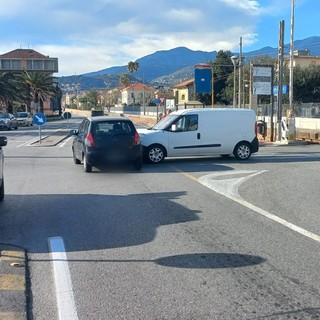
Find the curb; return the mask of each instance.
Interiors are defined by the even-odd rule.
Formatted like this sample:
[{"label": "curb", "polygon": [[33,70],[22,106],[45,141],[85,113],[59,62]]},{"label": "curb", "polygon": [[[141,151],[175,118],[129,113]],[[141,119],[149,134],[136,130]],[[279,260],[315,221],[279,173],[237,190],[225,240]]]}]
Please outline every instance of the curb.
[{"label": "curb", "polygon": [[32,146],[37,147],[44,147],[55,146],[70,136],[69,131],[71,130],[66,130],[68,129],[64,130],[58,130],[55,132],[46,136],[42,137],[41,142],[42,143],[39,143],[39,139],[33,142],[32,145]]},{"label": "curb", "polygon": [[0,244],[0,319],[5,320],[27,320],[27,259],[26,251],[22,248],[7,244]]}]

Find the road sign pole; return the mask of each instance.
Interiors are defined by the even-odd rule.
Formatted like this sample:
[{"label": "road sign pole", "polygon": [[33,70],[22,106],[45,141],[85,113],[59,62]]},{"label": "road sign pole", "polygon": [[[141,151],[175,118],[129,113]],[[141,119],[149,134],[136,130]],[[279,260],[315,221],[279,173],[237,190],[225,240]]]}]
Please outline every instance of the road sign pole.
[{"label": "road sign pole", "polygon": [[41,126],[39,126],[39,144],[41,144]]}]

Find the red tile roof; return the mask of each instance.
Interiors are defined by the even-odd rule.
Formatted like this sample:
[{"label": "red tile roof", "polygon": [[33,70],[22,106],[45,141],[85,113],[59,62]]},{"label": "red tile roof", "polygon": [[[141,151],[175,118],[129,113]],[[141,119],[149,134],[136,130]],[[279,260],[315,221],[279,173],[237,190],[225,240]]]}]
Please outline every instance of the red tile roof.
[{"label": "red tile roof", "polygon": [[140,90],[144,90],[142,89],[149,90],[154,90],[154,88],[149,86],[144,85],[140,83],[137,83],[133,84],[127,87],[122,89],[123,90],[138,90],[136,91]]},{"label": "red tile roof", "polygon": [[194,79],[189,79],[189,80],[182,82],[174,86],[174,88],[181,89],[186,87],[191,86],[194,84]]},{"label": "red tile roof", "polygon": [[32,49],[17,49],[12,51],[11,51],[2,55],[0,55],[0,58],[7,58],[12,59],[19,58],[17,59],[38,58],[42,59],[45,58],[50,58]]}]

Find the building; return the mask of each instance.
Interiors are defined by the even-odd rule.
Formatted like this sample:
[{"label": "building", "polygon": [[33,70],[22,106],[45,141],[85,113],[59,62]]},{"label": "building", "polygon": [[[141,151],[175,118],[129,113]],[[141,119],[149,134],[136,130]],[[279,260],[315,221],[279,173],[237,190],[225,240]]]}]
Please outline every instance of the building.
[{"label": "building", "polygon": [[[0,72],[8,72],[16,74],[21,72],[25,70],[31,72],[42,72],[52,74],[58,72],[58,58],[51,58],[36,51],[32,49],[17,49],[1,55],[0,56]],[[53,98],[55,97],[52,97],[46,101],[45,100],[43,105],[45,114],[52,114],[56,108],[60,106],[60,103]],[[36,111],[32,102],[31,107],[32,111]]]},{"label": "building", "polygon": [[123,89],[122,90],[122,104],[125,105],[148,105],[150,101],[154,99],[155,90],[153,87],[149,86],[139,83],[135,83]]},{"label": "building", "polygon": [[21,72],[24,70],[35,72],[44,72],[53,73],[58,72],[58,58],[51,58],[31,49],[17,49],[1,55],[0,56],[0,71],[5,72]]},{"label": "building", "polygon": [[[311,56],[310,50],[295,50],[293,56],[293,67],[299,66],[302,68],[306,68],[310,66],[316,66],[320,65],[320,57],[318,56]],[[286,67],[288,67],[290,63],[290,57],[288,57],[284,59],[284,63]]]}]

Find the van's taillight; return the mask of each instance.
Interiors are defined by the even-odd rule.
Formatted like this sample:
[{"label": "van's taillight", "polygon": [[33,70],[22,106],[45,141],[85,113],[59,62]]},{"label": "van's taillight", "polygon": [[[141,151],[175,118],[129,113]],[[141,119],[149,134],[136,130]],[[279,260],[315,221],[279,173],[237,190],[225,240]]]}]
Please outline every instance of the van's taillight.
[{"label": "van's taillight", "polygon": [[95,145],[93,137],[91,133],[92,132],[89,132],[86,137],[85,140],[85,145],[89,147],[95,147]]},{"label": "van's taillight", "polygon": [[258,126],[256,121],[255,123],[255,134],[256,138],[258,134]]},{"label": "van's taillight", "polygon": [[133,145],[139,145],[140,143],[140,137],[138,132],[136,131],[135,130]]}]

